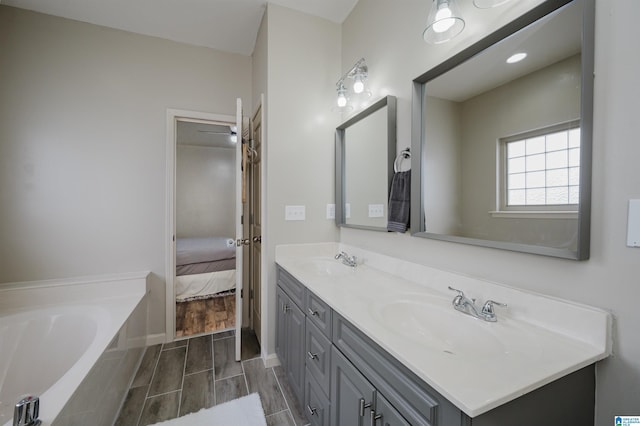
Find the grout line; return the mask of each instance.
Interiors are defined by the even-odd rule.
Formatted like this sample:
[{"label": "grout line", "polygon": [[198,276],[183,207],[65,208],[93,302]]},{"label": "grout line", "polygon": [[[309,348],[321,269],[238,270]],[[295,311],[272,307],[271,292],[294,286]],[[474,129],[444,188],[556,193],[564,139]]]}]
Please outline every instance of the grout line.
[{"label": "grout line", "polygon": [[183,375],[181,383],[180,390],[181,394],[179,395],[180,397],[178,401],[178,408],[176,418],[181,416],[180,415],[182,398],[182,392],[184,385],[184,380],[186,371],[186,367],[189,350],[190,342],[190,338],[187,342],[184,359],[183,364]]},{"label": "grout line", "polygon": [[217,396],[215,383],[216,383],[215,361],[215,348],[213,335],[214,334],[210,335],[211,343],[211,350],[212,372],[213,384],[212,382],[213,398],[213,405],[216,406],[217,404]]},{"label": "grout line", "polygon": [[[244,380],[248,396],[250,393],[246,372],[244,366],[244,361],[240,361],[241,366],[242,370],[243,373],[242,373]],[[236,377],[235,375],[234,377]]]},{"label": "grout line", "polygon": [[151,396],[148,398],[146,399],[152,399],[157,397],[164,396],[174,393],[179,392],[181,392],[181,389],[175,389],[177,390],[173,390],[169,391],[159,394]]},{"label": "grout line", "polygon": [[286,406],[289,411],[294,424],[296,423],[294,418],[293,416],[293,412],[286,397],[284,392],[283,391],[282,386],[273,367],[270,368],[273,374],[277,384]]},{"label": "grout line", "polygon": [[[162,350],[162,346],[161,346],[156,359],[153,371],[147,390],[142,408],[140,411],[138,418],[136,422],[136,426],[139,426],[140,420],[142,419],[142,415],[148,399],[151,386],[155,377],[156,372]],[[147,349],[151,347],[150,345],[145,351],[145,353]],[[143,356],[144,358],[144,353]]]},{"label": "grout line", "polygon": [[244,370],[242,373],[231,376],[221,377],[223,378],[216,379],[213,381],[220,381],[229,379],[245,375]]},{"label": "grout line", "polygon": [[189,376],[202,373],[209,371],[211,371],[215,369],[213,368],[208,368],[208,369],[197,371],[190,373],[186,374],[188,373],[185,372],[184,376]]}]

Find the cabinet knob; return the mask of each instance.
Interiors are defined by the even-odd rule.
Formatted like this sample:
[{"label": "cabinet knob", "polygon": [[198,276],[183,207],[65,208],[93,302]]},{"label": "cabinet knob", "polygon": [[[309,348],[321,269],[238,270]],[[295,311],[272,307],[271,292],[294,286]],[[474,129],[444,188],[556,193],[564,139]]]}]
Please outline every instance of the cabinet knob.
[{"label": "cabinet knob", "polygon": [[308,313],[312,316],[319,316],[318,311],[316,311],[310,308],[308,308]]},{"label": "cabinet knob", "polygon": [[285,313],[286,314],[291,308],[286,304],[284,304],[283,307],[283,313]]},{"label": "cabinet knob", "polygon": [[318,359],[318,355],[309,351],[307,353],[308,357],[312,360],[316,359],[316,360]]},{"label": "cabinet knob", "polygon": [[307,409],[312,416],[317,415],[317,409],[315,408],[313,408],[309,405],[307,405]]}]

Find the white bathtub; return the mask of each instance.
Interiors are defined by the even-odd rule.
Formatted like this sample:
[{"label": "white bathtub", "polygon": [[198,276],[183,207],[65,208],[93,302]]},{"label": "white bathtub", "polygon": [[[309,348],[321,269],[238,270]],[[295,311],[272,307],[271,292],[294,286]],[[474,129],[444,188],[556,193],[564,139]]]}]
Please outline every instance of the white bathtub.
[{"label": "white bathtub", "polygon": [[127,329],[141,329],[140,325],[130,326],[130,318],[146,320],[146,305],[141,304],[147,289],[147,273],[75,280],[0,284],[0,425],[12,425],[14,404],[26,394],[40,396],[40,417],[44,425],[65,424],[111,424],[142,354],[143,333],[139,333],[137,341]]}]

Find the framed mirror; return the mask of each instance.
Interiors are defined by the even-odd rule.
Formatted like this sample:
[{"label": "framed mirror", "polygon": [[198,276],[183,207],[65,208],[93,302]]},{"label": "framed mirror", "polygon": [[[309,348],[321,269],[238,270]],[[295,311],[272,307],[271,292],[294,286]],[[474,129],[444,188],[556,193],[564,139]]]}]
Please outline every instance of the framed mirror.
[{"label": "framed mirror", "polygon": [[435,239],[571,259],[581,260],[589,258],[590,222],[591,157],[593,94],[594,0],[548,0],[515,20],[414,80],[412,115],[412,181],[418,183],[412,190],[411,227],[413,235]]},{"label": "framed mirror", "polygon": [[393,164],[396,152],[396,97],[388,96],[374,103],[336,128],[335,138],[336,148],[336,225],[346,227],[383,231],[387,231],[389,187],[393,176]]}]

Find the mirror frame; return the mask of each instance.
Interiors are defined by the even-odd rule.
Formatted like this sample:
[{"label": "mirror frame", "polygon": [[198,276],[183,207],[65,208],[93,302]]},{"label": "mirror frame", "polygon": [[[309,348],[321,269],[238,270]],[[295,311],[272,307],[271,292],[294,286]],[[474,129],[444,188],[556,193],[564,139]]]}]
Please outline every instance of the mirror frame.
[{"label": "mirror frame", "polygon": [[397,100],[395,96],[388,95],[372,104],[365,109],[343,123],[336,128],[335,137],[335,218],[337,227],[343,227],[387,232],[387,227],[381,227],[351,224],[346,224],[345,211],[345,145],[346,141],[345,137],[346,129],[351,126],[363,120],[375,112],[387,106],[387,202],[391,183],[394,171],[393,166],[396,154],[396,120]]},{"label": "mirror frame", "polygon": [[[590,256],[591,190],[594,70],[594,50],[595,0],[547,0],[541,4],[413,80],[411,145],[412,154],[412,181],[418,183],[412,186],[411,200],[411,235],[432,239],[514,251],[577,260],[586,260]],[[481,239],[443,234],[426,232],[422,175],[424,171],[422,162],[423,150],[426,134],[423,129],[424,104],[426,83],[505,39],[511,35],[571,2],[583,1],[581,69],[581,115],[580,119],[581,133],[580,200],[578,208],[578,233],[576,250],[564,249],[534,245]]]}]

